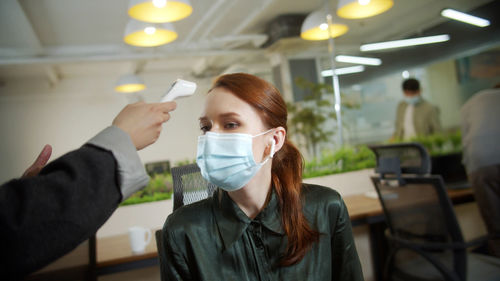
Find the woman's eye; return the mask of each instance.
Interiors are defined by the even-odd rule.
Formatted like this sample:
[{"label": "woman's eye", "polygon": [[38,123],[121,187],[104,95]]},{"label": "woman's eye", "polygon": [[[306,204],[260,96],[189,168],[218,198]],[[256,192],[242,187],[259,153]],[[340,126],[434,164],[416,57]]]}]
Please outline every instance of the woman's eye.
[{"label": "woman's eye", "polygon": [[239,124],[235,122],[230,122],[225,124],[225,129],[233,129],[238,128]]},{"label": "woman's eye", "polygon": [[200,125],[200,129],[203,133],[207,133],[205,132],[210,131],[211,127],[210,125]]}]

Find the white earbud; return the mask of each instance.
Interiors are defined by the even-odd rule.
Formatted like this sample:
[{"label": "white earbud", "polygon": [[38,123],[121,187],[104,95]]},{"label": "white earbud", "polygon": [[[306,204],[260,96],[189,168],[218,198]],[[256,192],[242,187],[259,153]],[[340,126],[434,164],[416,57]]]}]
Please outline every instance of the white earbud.
[{"label": "white earbud", "polygon": [[271,149],[269,157],[272,158],[273,158],[275,152],[275,148],[276,142],[273,138],[271,145]]}]

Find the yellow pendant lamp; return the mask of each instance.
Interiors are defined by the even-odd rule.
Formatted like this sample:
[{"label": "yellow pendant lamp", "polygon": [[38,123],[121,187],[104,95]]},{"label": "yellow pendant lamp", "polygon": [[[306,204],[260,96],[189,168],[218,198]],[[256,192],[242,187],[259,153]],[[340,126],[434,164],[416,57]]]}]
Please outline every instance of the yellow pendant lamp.
[{"label": "yellow pendant lamp", "polygon": [[175,30],[172,24],[168,23],[155,24],[138,21],[131,19],[127,25],[125,31],[124,42],[130,45],[140,47],[153,47],[163,45],[171,42],[177,39],[178,35]]},{"label": "yellow pendant lamp", "polygon": [[172,22],[180,20],[187,17],[191,14],[193,9],[189,1],[190,0],[131,0],[129,6],[128,15],[133,18],[141,21],[157,23]]},{"label": "yellow pendant lamp", "polygon": [[136,75],[131,74],[127,75],[121,76],[115,86],[115,91],[122,93],[132,93],[139,92],[145,89],[146,87],[145,83]]},{"label": "yellow pendant lamp", "polygon": [[[328,23],[327,25],[325,11],[319,10],[308,15],[304,21],[301,27],[301,38],[307,40],[325,40],[329,38],[328,30],[329,30]],[[348,31],[347,25],[336,23],[330,26],[330,36],[333,38],[340,36],[344,34]]]},{"label": "yellow pendant lamp", "polygon": [[350,19],[356,19],[365,18],[377,15],[382,13],[390,9],[394,5],[393,0],[339,0],[337,14],[340,17]]}]

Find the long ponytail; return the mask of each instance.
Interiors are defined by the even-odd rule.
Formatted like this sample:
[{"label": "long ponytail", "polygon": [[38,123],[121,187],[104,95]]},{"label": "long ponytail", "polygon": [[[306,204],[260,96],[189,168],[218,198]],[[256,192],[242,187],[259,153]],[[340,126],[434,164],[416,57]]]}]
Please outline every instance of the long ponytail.
[{"label": "long ponytail", "polygon": [[303,163],[301,154],[295,146],[286,139],[284,146],[276,155],[272,167],[272,181],[280,202],[280,208],[282,220],[282,225],[288,238],[288,242],[284,256],[280,262],[282,266],[289,266],[297,263],[303,258],[314,242],[319,241],[319,233],[310,227],[302,211],[301,193],[302,185],[302,169]]}]

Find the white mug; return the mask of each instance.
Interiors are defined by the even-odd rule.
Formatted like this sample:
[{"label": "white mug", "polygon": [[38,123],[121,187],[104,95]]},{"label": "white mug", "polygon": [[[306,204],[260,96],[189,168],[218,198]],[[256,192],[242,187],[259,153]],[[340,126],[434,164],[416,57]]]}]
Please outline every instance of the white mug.
[{"label": "white mug", "polygon": [[145,250],[146,246],[150,243],[151,239],[151,231],[150,229],[138,226],[134,226],[128,229],[129,233],[130,243],[132,252],[135,253],[143,253]]}]

